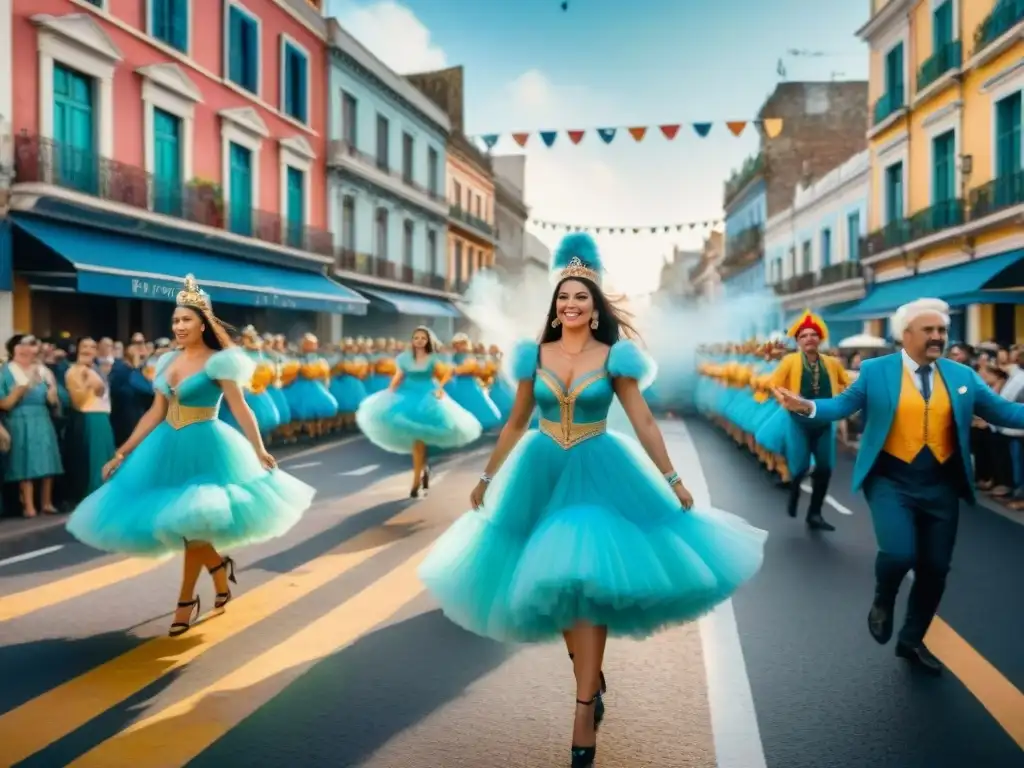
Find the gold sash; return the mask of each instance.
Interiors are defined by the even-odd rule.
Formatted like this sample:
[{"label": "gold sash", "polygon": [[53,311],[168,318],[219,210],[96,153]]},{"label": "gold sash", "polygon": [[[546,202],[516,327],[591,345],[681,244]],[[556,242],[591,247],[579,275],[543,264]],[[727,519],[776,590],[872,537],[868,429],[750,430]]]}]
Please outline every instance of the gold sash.
[{"label": "gold sash", "polygon": [[176,430],[196,423],[214,420],[217,416],[217,406],[211,406],[199,407],[182,405],[176,396],[172,396],[169,403],[165,420]]},{"label": "gold sash", "polygon": [[603,434],[607,431],[607,420],[587,423],[558,422],[541,418],[539,422],[539,431],[551,438],[564,449],[568,449],[590,438]]}]

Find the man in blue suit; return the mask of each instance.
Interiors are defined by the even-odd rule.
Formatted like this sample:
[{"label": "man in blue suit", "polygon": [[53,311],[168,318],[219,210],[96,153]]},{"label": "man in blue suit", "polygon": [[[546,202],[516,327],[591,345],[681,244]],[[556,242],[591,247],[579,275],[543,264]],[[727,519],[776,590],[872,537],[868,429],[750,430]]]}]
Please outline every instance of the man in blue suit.
[{"label": "man in blue suit", "polygon": [[945,586],[957,533],[960,498],[974,504],[970,449],[970,428],[975,414],[993,425],[1024,429],[1024,406],[1000,399],[971,368],[942,357],[947,341],[949,310],[945,302],[935,299],[921,299],[901,307],[892,318],[892,335],[902,340],[903,351],[864,362],[856,382],[836,398],[808,401],[783,388],[775,389],[775,396],[786,409],[812,421],[831,422],[844,419],[861,410],[865,424],[853,475],[853,491],[862,489],[868,502],[878,545],[875,570],[876,592],[868,617],[869,632],[882,645],[892,638],[894,606],[900,584],[911,569],[915,574],[906,616],[896,647],[896,653],[933,675],[942,672],[942,664],[925,646],[923,640],[939,605]]}]

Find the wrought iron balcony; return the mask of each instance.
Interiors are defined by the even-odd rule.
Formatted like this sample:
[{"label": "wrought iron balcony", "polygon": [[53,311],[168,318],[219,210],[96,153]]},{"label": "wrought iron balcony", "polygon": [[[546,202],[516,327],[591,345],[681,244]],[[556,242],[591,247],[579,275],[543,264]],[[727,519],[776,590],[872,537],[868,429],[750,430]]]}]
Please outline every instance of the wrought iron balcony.
[{"label": "wrought iron balcony", "polygon": [[863,241],[863,248],[866,255],[870,256],[895,248],[901,247],[949,229],[961,226],[965,223],[965,200],[957,198],[937,203],[910,216],[890,223],[880,229],[869,234]]},{"label": "wrought iron balcony", "polygon": [[775,292],[780,295],[790,295],[851,280],[863,279],[863,268],[859,261],[843,261],[823,267],[818,272],[809,272],[789,277],[775,286]]},{"label": "wrought iron balcony", "polygon": [[1024,20],[1024,0],[1000,0],[989,14],[978,26],[974,35],[974,54],[979,53]]},{"label": "wrought iron balcony", "polygon": [[945,44],[933,53],[920,67],[917,79],[917,89],[920,93],[949,71],[960,68],[962,64],[962,54],[963,50],[962,41],[955,40]]},{"label": "wrought iron balcony", "polygon": [[734,236],[727,237],[726,244],[726,254],[722,264],[730,266],[739,263],[744,263],[753,255],[759,255],[763,245],[763,231],[760,226],[756,225],[742,230]]},{"label": "wrought iron balcony", "polygon": [[973,220],[981,219],[1006,209],[1024,204],[1024,169],[1015,173],[999,177],[987,183],[972,190],[970,194],[970,202],[971,216]]},{"label": "wrought iron balcony", "polygon": [[15,139],[15,183],[39,183],[61,187],[108,201],[253,238],[269,244],[282,245],[325,256],[333,255],[333,238],[329,231],[291,222],[278,213],[248,208],[233,208],[225,203],[221,186],[212,182],[194,180],[184,184],[159,178],[141,168],[104,157],[96,153],[65,145],[43,137],[23,133]]},{"label": "wrought iron balcony", "polygon": [[481,218],[474,215],[457,205],[452,204],[449,209],[451,217],[469,226],[490,236],[493,236],[494,230],[491,224]]},{"label": "wrought iron balcony", "polygon": [[886,93],[876,101],[873,110],[874,125],[878,125],[891,116],[906,106],[906,102],[904,88],[901,87],[893,91]]},{"label": "wrought iron balcony", "polygon": [[335,265],[337,269],[361,275],[380,278],[411,285],[441,290],[445,289],[446,280],[443,276],[416,269],[410,266],[400,264],[382,257],[360,252],[348,247],[338,247],[335,253]]}]

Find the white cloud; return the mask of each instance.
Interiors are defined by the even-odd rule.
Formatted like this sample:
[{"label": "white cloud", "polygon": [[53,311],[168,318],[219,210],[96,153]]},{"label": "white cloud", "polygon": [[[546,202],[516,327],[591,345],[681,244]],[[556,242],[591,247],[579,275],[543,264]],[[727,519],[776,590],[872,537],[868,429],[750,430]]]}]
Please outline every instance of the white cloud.
[{"label": "white cloud", "polygon": [[391,0],[379,0],[369,5],[359,5],[349,2],[334,2],[329,7],[330,12],[337,16],[341,25],[389,67],[401,75],[444,68],[448,66],[446,53],[432,41],[430,31],[409,8]]}]

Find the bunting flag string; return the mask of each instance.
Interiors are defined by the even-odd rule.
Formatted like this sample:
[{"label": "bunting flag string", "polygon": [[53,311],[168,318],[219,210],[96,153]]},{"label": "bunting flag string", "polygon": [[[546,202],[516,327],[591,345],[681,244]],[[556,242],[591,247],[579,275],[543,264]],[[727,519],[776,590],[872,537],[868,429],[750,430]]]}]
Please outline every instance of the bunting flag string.
[{"label": "bunting flag string", "polygon": [[[684,126],[690,125],[697,136],[701,138],[709,137],[716,123],[709,122],[665,124],[654,126],[613,127],[583,129],[543,130],[536,131],[514,132],[508,134],[496,133],[476,135],[472,137],[482,142],[488,151],[494,148],[502,137],[508,135],[520,148],[526,148],[532,136],[536,134],[545,147],[550,148],[554,146],[560,134],[564,134],[573,145],[579,145],[588,133],[596,133],[601,141],[606,145],[610,145],[623,130],[638,144],[657,130],[667,141],[675,140]],[[725,121],[723,125],[733,137],[741,137],[748,126],[752,126],[766,137],[772,140],[780,135],[784,126],[783,118],[769,118],[757,120]]]},{"label": "bunting flag string", "polygon": [[722,224],[721,220],[711,220],[655,225],[620,226],[616,225],[584,225],[570,224],[537,219],[531,219],[529,223],[543,230],[550,230],[568,232],[584,232],[598,234],[618,235],[623,234],[659,234],[688,231],[712,229]]}]

